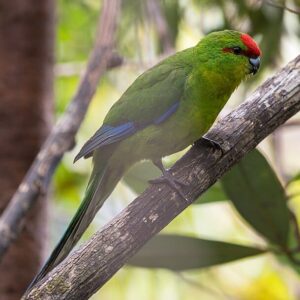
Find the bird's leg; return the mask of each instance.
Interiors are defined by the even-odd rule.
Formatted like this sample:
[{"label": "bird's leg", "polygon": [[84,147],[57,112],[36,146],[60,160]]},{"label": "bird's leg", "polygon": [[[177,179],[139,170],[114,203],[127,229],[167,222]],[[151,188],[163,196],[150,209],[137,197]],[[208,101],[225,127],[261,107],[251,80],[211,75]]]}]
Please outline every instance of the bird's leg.
[{"label": "bird's leg", "polygon": [[164,168],[162,161],[162,159],[157,159],[159,160],[153,160],[153,164],[158,167],[161,171],[163,175],[162,177],[156,179],[150,180],[149,181],[150,184],[157,184],[166,183],[184,199],[187,201],[189,201],[188,200],[184,194],[181,189],[182,186],[187,186],[186,184],[179,180],[173,177],[173,175]]},{"label": "bird's leg", "polygon": [[209,138],[202,136],[204,137],[202,137],[193,144],[196,146],[198,146],[206,144],[207,145],[214,148],[215,149],[220,150],[222,154],[222,156],[225,152],[225,151],[221,145],[221,144],[216,141],[213,140]]}]

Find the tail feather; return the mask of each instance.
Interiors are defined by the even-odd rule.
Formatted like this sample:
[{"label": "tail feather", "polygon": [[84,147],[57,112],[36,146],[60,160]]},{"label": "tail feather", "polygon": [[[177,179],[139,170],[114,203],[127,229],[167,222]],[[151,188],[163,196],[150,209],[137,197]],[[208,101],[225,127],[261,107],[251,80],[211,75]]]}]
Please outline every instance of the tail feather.
[{"label": "tail feather", "polygon": [[39,273],[33,280],[28,288],[28,290],[39,281],[48,273],[67,257],[93,219],[95,215],[100,208],[111,193],[123,174],[122,170],[112,170],[109,165],[109,160],[105,161],[100,170],[94,171],[87,188],[85,196],[76,214],[73,218],[65,233],[47,261]]}]

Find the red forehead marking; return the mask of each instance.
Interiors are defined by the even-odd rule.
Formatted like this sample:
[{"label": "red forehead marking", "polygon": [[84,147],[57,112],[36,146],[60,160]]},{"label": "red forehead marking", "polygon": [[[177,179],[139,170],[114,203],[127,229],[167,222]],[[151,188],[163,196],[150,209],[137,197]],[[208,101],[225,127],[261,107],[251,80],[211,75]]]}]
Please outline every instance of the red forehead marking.
[{"label": "red forehead marking", "polygon": [[261,51],[255,41],[247,34],[241,34],[241,39],[243,43],[248,49],[247,48],[247,53],[250,57],[252,55],[255,56],[259,56],[261,55]]}]

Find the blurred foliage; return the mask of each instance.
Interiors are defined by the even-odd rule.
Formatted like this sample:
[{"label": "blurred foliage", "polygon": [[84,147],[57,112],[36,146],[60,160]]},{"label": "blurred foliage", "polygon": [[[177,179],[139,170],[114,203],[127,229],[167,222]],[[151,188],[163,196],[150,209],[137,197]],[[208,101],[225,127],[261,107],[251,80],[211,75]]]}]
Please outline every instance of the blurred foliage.
[{"label": "blurred foliage", "polygon": [[[297,220],[300,216],[300,177],[284,166],[284,161],[279,161],[282,170],[280,174],[274,171],[274,161],[278,162],[278,158],[271,155],[276,152],[271,143],[263,143],[268,160],[256,152],[250,154],[235,168],[206,192],[190,207],[165,228],[162,235],[156,237],[145,247],[152,247],[146,255],[152,255],[151,261],[143,256],[145,248],[133,259],[139,259],[139,265],[185,270],[192,264],[196,269],[179,274],[162,269],[152,270],[129,267],[123,268],[93,299],[202,299],[297,299],[299,279],[299,237],[297,233],[295,220],[291,217],[290,212],[294,213]],[[180,50],[196,44],[201,37],[214,30],[235,29],[250,33],[260,44],[263,54],[261,71],[233,95],[231,104],[241,102],[253,89],[249,86],[257,85],[300,52],[300,43],[300,16],[269,4],[270,1],[246,0],[123,0],[122,11],[118,25],[117,40],[117,50],[125,59],[125,63],[117,69],[107,72],[101,83],[78,136],[76,149],[66,155],[56,173],[53,197],[55,201],[51,210],[52,220],[52,245],[56,243],[78,206],[84,192],[91,167],[91,161],[79,161],[74,167],[72,163],[75,153],[100,125],[106,113],[112,104],[138,75],[170,52]],[[101,1],[97,0],[58,0],[57,19],[56,67],[55,71],[56,117],[62,114],[76,89],[87,58],[92,47]],[[134,166],[126,175],[97,217],[84,238],[88,238],[96,229],[107,221],[148,186],[148,180],[161,174],[150,162],[143,162]],[[299,156],[291,157],[290,149],[298,146],[296,138],[289,142],[288,152],[281,154],[281,160],[287,157],[294,160],[299,175],[300,164]],[[298,1],[274,1],[278,4],[293,8],[300,5]],[[261,253],[262,249],[273,255],[259,255],[255,258],[248,258],[239,262],[239,258]],[[235,260],[234,263],[203,269],[210,266]],[[178,155],[166,160],[166,165],[171,165]],[[283,183],[278,177],[287,179],[288,183]],[[172,264],[179,264],[180,268],[172,268]],[[160,28],[161,21],[166,27]],[[229,204],[231,200],[236,210]]]},{"label": "blurred foliage", "polygon": [[57,18],[58,16],[59,23],[57,27],[57,38],[59,42],[57,45],[57,60],[61,62],[86,60],[87,56],[92,48],[95,31],[95,25],[98,19],[99,11],[99,1],[89,0],[66,0],[62,1],[58,1]]},{"label": "blurred foliage", "polygon": [[78,76],[71,76],[65,77],[67,76],[62,76],[56,80],[56,84],[55,89],[56,87],[56,96],[59,101],[57,101],[56,106],[56,114],[58,115],[63,114],[74,92],[74,87],[79,83],[79,79]]},{"label": "blurred foliage", "polygon": [[264,253],[264,251],[256,248],[216,241],[200,239],[186,236],[161,234],[154,237],[144,245],[140,251],[133,258],[129,260],[128,264],[148,268],[164,268],[176,271],[185,271],[191,269],[196,269],[209,267],[233,261],[239,259]]}]

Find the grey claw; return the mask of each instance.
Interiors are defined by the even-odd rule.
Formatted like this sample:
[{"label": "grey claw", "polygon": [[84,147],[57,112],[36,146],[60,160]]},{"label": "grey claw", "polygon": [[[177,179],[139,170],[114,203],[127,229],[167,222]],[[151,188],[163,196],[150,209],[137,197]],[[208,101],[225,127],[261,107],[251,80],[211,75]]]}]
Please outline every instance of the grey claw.
[{"label": "grey claw", "polygon": [[165,175],[162,176],[162,177],[155,179],[149,180],[149,183],[152,184],[161,184],[165,183],[167,184],[187,202],[191,202],[187,199],[186,195],[183,193],[180,187],[181,186],[185,187],[188,185],[181,181],[174,178],[170,175],[170,177]]}]

